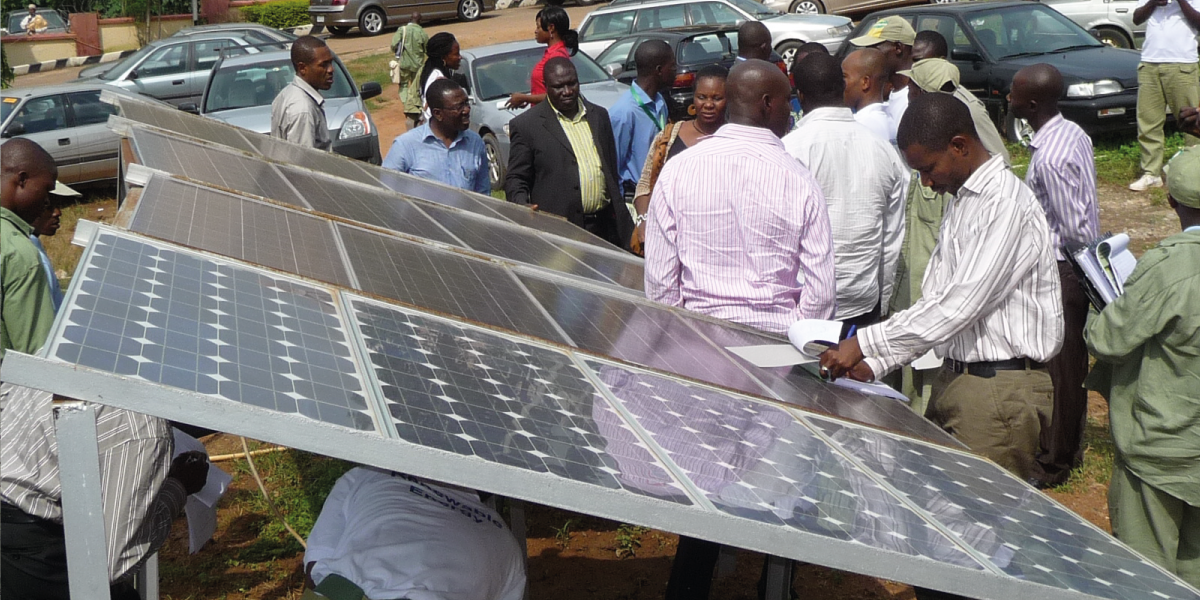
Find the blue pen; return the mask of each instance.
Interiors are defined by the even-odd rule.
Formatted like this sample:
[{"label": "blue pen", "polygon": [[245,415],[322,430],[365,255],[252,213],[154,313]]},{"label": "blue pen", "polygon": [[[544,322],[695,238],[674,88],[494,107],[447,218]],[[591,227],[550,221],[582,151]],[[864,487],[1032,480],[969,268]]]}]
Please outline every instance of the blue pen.
[{"label": "blue pen", "polygon": [[848,339],[854,336],[856,331],[856,325],[852,324],[847,334],[845,339]]}]

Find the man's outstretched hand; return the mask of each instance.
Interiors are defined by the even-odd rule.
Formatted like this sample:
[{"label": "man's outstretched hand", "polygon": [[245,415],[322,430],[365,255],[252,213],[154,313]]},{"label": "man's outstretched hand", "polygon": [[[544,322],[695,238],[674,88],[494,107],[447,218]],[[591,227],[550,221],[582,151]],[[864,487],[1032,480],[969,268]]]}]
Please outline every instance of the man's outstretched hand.
[{"label": "man's outstretched hand", "polygon": [[864,357],[856,337],[851,337],[839,343],[839,345],[823,352],[820,357],[820,374],[832,380],[847,376],[859,381],[874,381],[874,374],[870,367],[863,361]]}]

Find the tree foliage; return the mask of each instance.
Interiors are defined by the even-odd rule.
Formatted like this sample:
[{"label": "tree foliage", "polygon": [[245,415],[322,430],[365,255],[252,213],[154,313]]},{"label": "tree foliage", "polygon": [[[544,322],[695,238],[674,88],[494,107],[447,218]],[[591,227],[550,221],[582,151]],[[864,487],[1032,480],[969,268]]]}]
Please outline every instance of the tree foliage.
[{"label": "tree foliage", "polygon": [[15,76],[13,70],[8,61],[6,52],[4,48],[0,45],[0,62],[2,62],[2,70],[0,70],[0,88],[7,89],[11,84]]}]

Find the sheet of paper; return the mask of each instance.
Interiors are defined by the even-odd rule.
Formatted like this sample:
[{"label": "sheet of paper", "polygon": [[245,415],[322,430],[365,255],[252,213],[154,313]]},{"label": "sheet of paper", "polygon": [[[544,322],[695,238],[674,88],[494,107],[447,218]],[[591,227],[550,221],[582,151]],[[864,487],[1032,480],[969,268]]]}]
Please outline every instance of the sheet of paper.
[{"label": "sheet of paper", "polygon": [[1123,293],[1124,282],[1135,268],[1137,263],[1136,259],[1128,249],[1130,239],[1127,234],[1123,233],[1111,237],[1099,243],[1097,247],[1097,255],[1100,262],[1107,272],[1110,281],[1118,294]]},{"label": "sheet of paper", "polygon": [[[214,536],[217,525],[216,505],[227,489],[233,477],[210,463],[206,484],[199,492],[188,497],[185,507],[189,530],[189,552],[195,554]],[[207,452],[202,443],[178,429],[173,429],[175,448],[174,456],[191,451]]]},{"label": "sheet of paper", "polygon": [[797,365],[816,361],[816,359],[805,355],[789,344],[728,347],[726,349],[754,365],[761,368],[768,368]]},{"label": "sheet of paper", "polygon": [[789,340],[795,348],[800,349],[806,344],[813,341],[823,341],[835,344],[839,342],[842,326],[840,321],[814,319],[802,319],[792,324],[788,332]]},{"label": "sheet of paper", "polygon": [[908,404],[911,400],[903,394],[882,383],[869,383],[861,382],[848,378],[839,378],[833,382],[835,385],[869,394],[882,396],[894,399]]}]

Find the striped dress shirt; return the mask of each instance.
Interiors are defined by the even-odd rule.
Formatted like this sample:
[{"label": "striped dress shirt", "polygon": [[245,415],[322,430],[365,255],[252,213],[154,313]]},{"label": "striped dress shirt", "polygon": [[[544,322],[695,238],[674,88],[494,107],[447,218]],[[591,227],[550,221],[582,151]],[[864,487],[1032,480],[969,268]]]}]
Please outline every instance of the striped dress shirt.
[{"label": "striped dress shirt", "polygon": [[[110,580],[115,582],[128,576],[166,541],[174,518],[183,510],[188,495],[180,482],[166,477],[172,461],[173,439],[169,423],[164,419],[97,405],[96,422],[100,460],[101,491],[107,544]],[[62,522],[61,490],[52,394],[0,382],[0,498],[29,515],[58,523]]]},{"label": "striped dress shirt", "polygon": [[1092,140],[1078,125],[1058,115],[1041,127],[1034,135],[1031,142],[1033,153],[1025,180],[1045,210],[1050,229],[1052,243],[1059,260],[1067,260],[1061,246],[1065,241],[1090,242],[1099,234],[1095,165]]},{"label": "striped dress shirt", "polygon": [[[837,302],[836,319],[846,319],[870,313],[880,302],[891,299],[905,228],[904,212],[911,172],[891,144],[857,121],[859,117],[844,107],[821,107],[805,114],[794,131],[782,139],[786,150],[811,172],[820,185],[828,209],[835,252],[835,268],[837,283]],[[874,104],[883,120],[888,120],[881,104]]]},{"label": "striped dress shirt", "polygon": [[805,318],[828,318],[833,315],[836,299],[832,240],[828,215],[819,185],[809,172],[786,151],[780,139],[766,129],[728,123],[702,144],[695,145],[665,164],[652,196],[646,228],[645,290],[650,299],[783,335],[794,321]]},{"label": "striped dress shirt", "polygon": [[997,361],[1024,357],[1043,362],[1058,354],[1064,330],[1060,282],[1045,215],[1030,189],[1006,168],[1003,157],[996,155],[974,172],[947,206],[937,245],[930,259],[922,286],[922,298],[913,306],[882,323],[862,329],[858,338],[866,361],[878,378],[933,348],[938,356],[966,362]]},{"label": "striped dress shirt", "polygon": [[582,207],[585,214],[591,214],[599,211],[607,204],[605,179],[601,159],[589,124],[586,118],[586,105],[579,99],[579,112],[572,118],[568,118],[550,104],[571,146],[578,166]]}]

